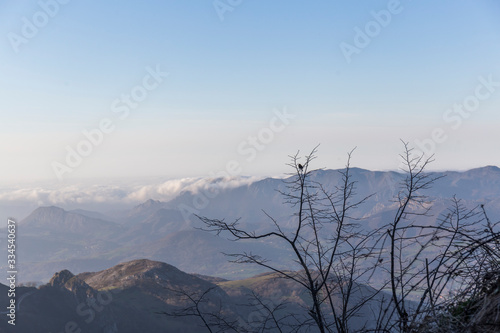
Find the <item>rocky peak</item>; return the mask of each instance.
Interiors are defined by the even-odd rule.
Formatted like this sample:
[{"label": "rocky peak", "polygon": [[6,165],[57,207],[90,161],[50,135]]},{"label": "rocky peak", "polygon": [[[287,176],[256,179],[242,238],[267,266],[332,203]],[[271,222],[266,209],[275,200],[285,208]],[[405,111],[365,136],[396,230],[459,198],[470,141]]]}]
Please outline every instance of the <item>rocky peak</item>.
[{"label": "rocky peak", "polygon": [[49,282],[49,285],[53,287],[65,289],[69,291],[75,295],[78,300],[82,301],[90,297],[94,297],[97,292],[84,281],[70,272],[69,270],[62,270],[62,271],[55,273]]},{"label": "rocky peak", "polygon": [[63,270],[61,271],[54,274],[54,275],[49,282],[49,285],[55,287],[64,287],[67,282],[74,277],[74,273],[73,275],[69,270]]}]

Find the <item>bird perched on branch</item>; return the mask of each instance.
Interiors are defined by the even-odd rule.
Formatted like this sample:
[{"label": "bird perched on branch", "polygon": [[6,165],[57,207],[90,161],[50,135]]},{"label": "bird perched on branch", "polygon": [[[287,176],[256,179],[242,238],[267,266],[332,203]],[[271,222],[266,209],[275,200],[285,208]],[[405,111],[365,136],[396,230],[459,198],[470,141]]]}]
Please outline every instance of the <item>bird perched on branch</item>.
[{"label": "bird perched on branch", "polygon": [[301,170],[302,172],[303,168],[302,164],[300,164],[299,162],[298,166],[299,170]]}]

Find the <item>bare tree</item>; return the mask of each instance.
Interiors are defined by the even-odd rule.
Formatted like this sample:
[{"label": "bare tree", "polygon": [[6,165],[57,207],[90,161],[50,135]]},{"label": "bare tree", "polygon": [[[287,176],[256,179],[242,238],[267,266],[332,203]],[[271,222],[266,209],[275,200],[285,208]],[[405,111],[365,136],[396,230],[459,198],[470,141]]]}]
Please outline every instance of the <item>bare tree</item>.
[{"label": "bare tree", "polygon": [[500,233],[498,229],[499,222],[491,223],[482,204],[471,209],[466,209],[457,198],[453,198],[454,205],[447,216],[449,223],[448,229],[440,229],[447,239],[446,251],[439,255],[440,261],[429,274],[429,298],[427,310],[424,306],[423,313],[427,313],[426,321],[417,323],[427,331],[439,332],[446,331],[477,332],[500,332],[500,258],[499,247]]},{"label": "bare tree", "polygon": [[433,224],[424,221],[433,221],[430,211],[431,205],[424,191],[440,178],[424,172],[425,167],[433,160],[412,154],[412,149],[405,143],[405,152],[402,157],[407,167],[407,176],[402,184],[397,200],[397,208],[393,220],[388,225],[387,234],[381,237],[387,240],[390,257],[390,267],[386,269],[392,297],[390,302],[385,303],[384,320],[380,320],[377,327],[379,331],[398,331],[402,332],[429,331],[429,321],[434,328],[445,322],[442,318],[451,304],[455,304],[465,297],[470,298],[473,289],[487,272],[496,271],[491,267],[499,265],[498,245],[499,232],[494,230],[496,226],[489,221],[482,205],[483,216],[477,207],[467,208],[455,196],[451,201],[450,208]]},{"label": "bare tree", "polygon": [[[272,239],[279,240],[289,248],[294,255],[294,261],[300,269],[294,273],[279,269],[264,258],[250,253],[231,254],[235,262],[257,264],[277,273],[281,277],[291,280],[302,286],[309,294],[311,304],[307,312],[314,324],[320,332],[349,332],[349,321],[356,317],[361,308],[374,295],[370,295],[363,299],[354,299],[353,295],[359,292],[361,283],[368,281],[369,273],[376,264],[371,267],[365,263],[371,259],[375,264],[377,253],[371,242],[379,230],[368,231],[360,226],[360,220],[352,215],[353,211],[366,201],[370,196],[356,199],[356,183],[352,178],[350,172],[350,162],[352,151],[349,155],[345,169],[340,171],[341,181],[333,192],[329,192],[323,185],[311,180],[311,163],[316,157],[316,147],[300,164],[298,153],[292,156],[289,165],[294,171],[286,181],[286,190],[280,192],[284,198],[284,202],[295,210],[292,217],[295,227],[289,230],[281,226],[285,224],[264,212],[274,226],[274,230],[266,233],[259,233],[241,228],[238,220],[231,222],[199,216],[205,226],[204,230],[212,231],[218,234],[227,233],[235,240],[249,240]],[[334,297],[342,299],[339,307]]]},{"label": "bare tree", "polygon": [[[222,313],[212,314],[200,312],[198,306],[205,296],[191,298],[193,305],[187,313],[203,318],[204,325],[242,332],[253,331],[299,332],[313,329],[320,332],[351,332],[354,323],[371,308],[375,321],[357,330],[365,332],[447,332],[450,327],[458,328],[456,308],[463,309],[467,300],[474,300],[466,304],[477,308],[478,300],[487,293],[500,288],[500,236],[496,225],[489,220],[483,205],[471,208],[465,207],[460,200],[454,197],[448,210],[436,219],[431,213],[432,203],[425,192],[442,177],[425,171],[433,159],[414,154],[408,143],[403,142],[404,177],[394,201],[394,216],[376,229],[367,228],[366,222],[355,211],[372,196],[357,197],[357,183],[352,177],[350,164],[352,152],[348,153],[346,166],[340,172],[340,181],[332,190],[314,180],[311,164],[316,157],[317,146],[302,161],[298,153],[290,157],[289,165],[293,171],[285,181],[285,189],[278,190],[293,213],[287,220],[279,220],[264,211],[272,228],[265,232],[250,231],[241,226],[238,219],[231,222],[220,219],[197,216],[204,224],[203,230],[226,235],[233,240],[268,240],[279,241],[291,251],[296,270],[283,270],[265,258],[252,253],[228,254],[233,262],[256,264],[274,272],[278,277],[294,282],[306,291],[309,298],[304,315],[294,314],[283,316],[277,313],[284,308],[283,304],[269,306],[255,293],[256,305],[264,314],[258,328],[249,329],[240,323],[224,320]],[[368,293],[366,285],[373,287]]]},{"label": "bare tree", "polygon": [[[402,331],[408,331],[409,323],[409,313],[406,302],[407,296],[416,289],[418,284],[415,280],[425,275],[426,265],[421,265],[421,255],[430,245],[435,238],[434,234],[421,234],[417,236],[407,236],[408,231],[415,218],[428,216],[430,209],[430,203],[424,193],[439,177],[434,177],[424,171],[432,161],[432,157],[425,159],[423,155],[414,155],[408,144],[403,142],[404,146],[404,152],[401,156],[405,166],[406,177],[397,196],[397,208],[393,221],[388,224],[387,235],[389,239],[389,246],[390,264],[389,273],[392,301],[399,319],[398,322]],[[414,251],[415,255],[409,256],[405,255],[409,251]]]}]

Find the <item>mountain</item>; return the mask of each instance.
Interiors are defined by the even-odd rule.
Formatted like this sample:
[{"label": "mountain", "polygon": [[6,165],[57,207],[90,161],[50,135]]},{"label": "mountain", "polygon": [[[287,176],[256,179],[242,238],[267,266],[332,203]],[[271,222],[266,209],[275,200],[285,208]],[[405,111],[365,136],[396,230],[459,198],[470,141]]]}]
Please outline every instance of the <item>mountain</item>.
[{"label": "mountain", "polygon": [[[32,212],[28,217],[18,223],[16,240],[17,244],[17,253],[19,257],[19,266],[23,271],[24,281],[46,281],[54,271],[66,268],[73,268],[80,265],[84,268],[90,269],[89,265],[81,265],[89,258],[94,258],[88,262],[93,270],[101,266],[95,264],[103,261],[99,256],[120,246],[113,238],[115,235],[123,233],[125,229],[119,224],[101,219],[89,217],[75,212],[69,212],[57,207],[51,207],[41,207]],[[106,266],[111,263],[104,260]],[[58,261],[62,264],[57,265]]]},{"label": "mountain", "polygon": [[116,223],[88,216],[73,212],[69,212],[54,206],[49,207],[41,207],[32,212],[32,213],[18,224],[31,233],[38,232],[42,232],[46,234],[59,235],[66,237],[83,236],[98,238],[106,238],[123,230],[121,226]]},{"label": "mountain", "polygon": [[158,211],[160,209],[164,207],[166,203],[156,200],[150,199],[145,202],[134,207],[129,211],[125,213],[123,219],[126,225],[133,225],[142,221],[146,219],[151,215]]},{"label": "mountain", "polygon": [[[116,333],[159,332],[202,332],[206,331],[194,317],[168,317],[162,312],[171,312],[188,306],[189,302],[183,301],[175,291],[180,290],[190,293],[201,292],[213,288],[212,294],[219,303],[207,305],[206,311],[218,311],[220,302],[230,305],[229,296],[216,285],[192,275],[187,274],[168,264],[146,260],[134,260],[99,272],[74,275],[69,271],[65,270],[55,273],[48,283],[37,288],[18,287],[18,307],[15,328],[4,320],[0,321],[0,331],[5,333],[52,332],[63,332],[72,331]],[[0,284],[0,291],[7,293],[7,287]],[[3,309],[6,304],[3,297],[1,303]],[[229,307],[226,311],[231,316]]]},{"label": "mountain", "polygon": [[[241,227],[257,231],[267,231],[272,227],[272,223],[265,213],[273,217],[284,227],[293,227],[293,219],[289,218],[294,212],[294,208],[290,205],[285,203],[283,197],[279,192],[288,192],[287,185],[293,178],[279,179],[267,178],[250,184],[230,189],[220,190],[219,194],[211,198],[205,197],[207,204],[199,205],[201,194],[196,192],[185,192],[165,204],[167,208],[186,212],[189,221],[195,226],[200,227],[199,221],[193,220],[194,214],[231,221],[238,219]],[[447,203],[455,194],[465,205],[469,207],[485,204],[492,216],[500,218],[500,169],[495,167],[485,167],[462,172],[453,171],[449,172],[431,172],[430,176],[438,178],[430,189],[424,191],[430,201],[439,200]],[[373,171],[357,168],[350,168],[351,180],[356,181],[353,200],[359,200],[368,197],[365,203],[352,212],[352,216],[368,218],[373,214],[394,208],[394,198],[400,190],[407,174],[393,171]],[[342,170],[318,170],[310,173],[310,180],[322,185],[327,190],[333,193],[342,181]]]},{"label": "mountain", "polygon": [[0,321],[0,331],[8,333],[41,332],[55,332],[74,331],[80,328],[84,328],[88,331],[97,332],[117,332],[117,318],[111,308],[102,308],[97,317],[86,301],[93,299],[98,299],[98,292],[76,277],[70,272],[65,270],[55,274],[49,283],[38,288],[28,288],[20,287],[16,288],[16,301],[18,306],[16,313],[16,326],[11,326],[4,320]]},{"label": "mountain", "polygon": [[465,200],[487,200],[496,199],[499,197],[500,179],[500,168],[493,166],[486,166],[488,167],[477,168],[462,172],[453,171],[449,172],[437,173],[439,175],[447,175],[436,183],[430,191],[434,196],[447,197],[454,195]]},{"label": "mountain", "polygon": [[[79,252],[80,258],[83,253],[100,252],[108,250],[114,246],[114,242],[110,241],[113,236],[123,232],[124,228],[116,223],[100,219],[90,217],[73,212],[69,212],[57,207],[52,206],[50,207],[41,207],[32,212],[29,216],[19,222],[19,228],[22,232],[18,236],[21,243],[25,238],[30,239],[22,246],[26,246],[34,245],[33,242],[41,246],[34,247],[32,254],[47,249],[46,242],[52,243],[51,248],[55,251],[64,251],[65,247],[58,244],[59,243],[70,247],[73,252]],[[27,249],[20,246],[22,251]]]},{"label": "mountain", "polygon": [[[292,230],[296,223],[294,213],[296,208],[286,203],[280,192],[286,192],[288,184],[293,178],[280,179],[266,178],[233,186],[230,180],[219,179],[208,183],[217,187],[208,192],[202,188],[184,191],[168,202],[149,200],[107,218],[107,214],[81,210],[68,211],[57,207],[40,207],[19,223],[18,238],[20,265],[23,270],[21,281],[48,281],[53,272],[67,268],[76,274],[86,271],[99,270],[124,261],[140,258],[147,258],[171,263],[186,271],[232,278],[250,277],[263,271],[253,266],[230,264],[222,253],[237,253],[248,251],[259,254],[277,263],[289,264],[289,254],[279,241],[271,242],[231,242],[227,234],[217,238],[213,234],[194,229],[204,227],[195,214],[232,222],[238,220],[240,227],[257,232],[273,231],[274,225],[268,215],[275,219],[284,231]],[[425,193],[432,204],[431,215],[425,222],[434,223],[446,212],[455,193],[465,207],[472,208],[483,204],[491,220],[496,221],[500,219],[500,169],[492,166],[465,171],[431,172],[431,176],[440,178]],[[350,174],[356,183],[355,196],[358,200],[369,196],[368,200],[352,212],[352,216],[362,219],[364,228],[377,228],[393,216],[396,208],[394,200],[406,175],[398,172],[373,171],[351,167]],[[334,191],[342,180],[341,170],[316,170],[310,174],[311,180],[320,184],[329,191]],[[6,245],[5,228],[0,233],[0,248]]]},{"label": "mountain", "polygon": [[[175,289],[185,285],[198,287],[203,289],[207,289],[214,286],[207,281],[185,273],[173,266],[162,262],[154,261],[143,259],[139,259],[119,264],[111,268],[102,271],[91,273],[82,273],[77,276],[96,289],[111,288],[127,288],[136,287],[140,288],[146,285],[150,285],[155,287],[159,287],[159,293],[171,294],[168,288]],[[153,291],[149,288],[147,292]]]},{"label": "mountain", "polygon": [[[207,331],[199,317],[191,316],[172,317],[164,314],[183,310],[193,305],[186,295],[197,301],[204,294],[204,301],[199,303],[199,310],[203,313],[218,314],[229,322],[234,322],[250,330],[257,329],[266,318],[266,313],[256,300],[256,296],[269,308],[280,307],[274,314],[285,322],[291,319],[290,314],[294,314],[296,319],[302,320],[308,316],[304,309],[308,304],[308,295],[298,283],[277,277],[275,273],[267,273],[243,280],[231,281],[206,276],[202,278],[184,272],[171,265],[161,262],[141,259],[122,263],[102,271],[82,273],[75,275],[68,270],[63,270],[54,274],[48,283],[37,288],[18,287],[16,326],[12,327],[4,320],[0,321],[0,331],[7,333],[56,332],[73,331],[104,333],[173,332],[199,333]],[[373,292],[370,287],[360,286],[360,293],[353,294],[353,302]],[[364,311],[361,318],[356,318],[356,327],[371,319],[372,313]],[[8,301],[5,297],[0,299],[0,307],[5,308]],[[7,292],[7,287],[0,283],[0,292]]]}]

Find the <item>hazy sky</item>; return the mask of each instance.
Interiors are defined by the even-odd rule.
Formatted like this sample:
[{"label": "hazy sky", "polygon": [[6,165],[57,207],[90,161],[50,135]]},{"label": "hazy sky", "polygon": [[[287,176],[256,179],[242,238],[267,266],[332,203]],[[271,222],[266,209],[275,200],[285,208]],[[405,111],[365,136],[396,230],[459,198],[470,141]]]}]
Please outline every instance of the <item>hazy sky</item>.
[{"label": "hazy sky", "polygon": [[305,154],[320,142],[317,167],[339,168],[344,165],[346,152],[357,146],[352,164],[369,169],[397,169],[401,138],[436,156],[435,169],[464,169],[487,165],[500,165],[498,146],[500,137],[500,1],[352,1],[237,0],[177,1],[82,1],[52,0],[30,1],[5,0],[0,2],[0,145],[2,182],[59,181],[101,177],[200,177],[223,173],[239,175],[279,175],[286,171],[287,156],[299,150]]}]

